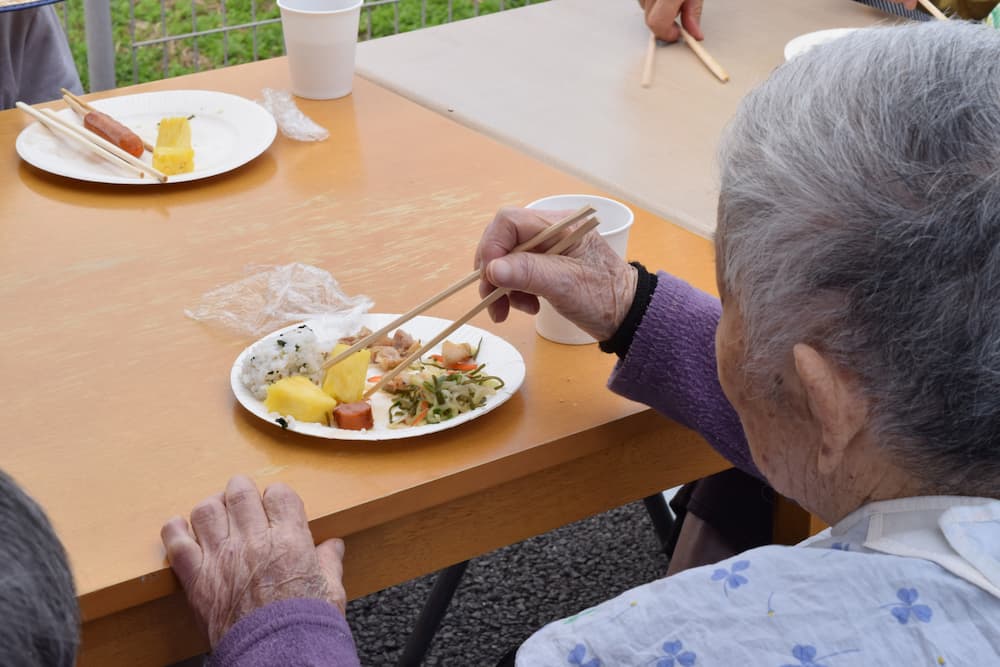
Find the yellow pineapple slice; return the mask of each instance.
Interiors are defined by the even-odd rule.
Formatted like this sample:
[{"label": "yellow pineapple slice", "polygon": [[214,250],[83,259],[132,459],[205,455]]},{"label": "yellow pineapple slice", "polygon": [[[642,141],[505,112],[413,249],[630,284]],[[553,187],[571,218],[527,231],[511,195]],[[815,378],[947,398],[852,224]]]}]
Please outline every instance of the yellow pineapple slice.
[{"label": "yellow pineapple slice", "polygon": [[157,140],[153,155],[153,167],[168,175],[188,173],[194,170],[194,152],[191,146],[191,134],[188,118],[184,117],[163,118],[159,124]]}]

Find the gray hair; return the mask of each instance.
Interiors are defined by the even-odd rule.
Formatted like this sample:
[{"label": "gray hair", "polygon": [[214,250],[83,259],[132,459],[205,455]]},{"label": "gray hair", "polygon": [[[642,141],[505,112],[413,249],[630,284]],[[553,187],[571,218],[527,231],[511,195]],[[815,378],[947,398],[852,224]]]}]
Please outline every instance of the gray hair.
[{"label": "gray hair", "polygon": [[72,667],[75,663],[79,637],[78,609],[72,577],[64,550],[43,511],[8,475],[0,470],[0,592],[0,665],[12,667]]},{"label": "gray hair", "polygon": [[790,361],[791,348],[797,341],[811,344],[853,374],[872,406],[871,416],[876,435],[897,463],[925,482],[927,492],[1000,497],[1000,33],[985,26],[953,21],[864,30],[815,49],[783,65],[745,99],[725,135],[721,150],[722,177],[716,245],[720,288],[745,318],[748,385],[779,396],[773,377]]}]

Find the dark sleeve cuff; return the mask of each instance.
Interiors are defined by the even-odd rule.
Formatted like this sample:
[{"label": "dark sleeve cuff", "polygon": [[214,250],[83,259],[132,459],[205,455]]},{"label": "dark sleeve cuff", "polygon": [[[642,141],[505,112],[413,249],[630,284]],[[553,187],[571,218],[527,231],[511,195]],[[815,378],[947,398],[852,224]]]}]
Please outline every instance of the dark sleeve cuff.
[{"label": "dark sleeve cuff", "polygon": [[628,352],[636,332],[645,314],[657,285],[658,279],[656,275],[649,272],[640,262],[630,262],[638,271],[636,291],[632,304],[629,310],[618,329],[610,339],[599,343],[599,347],[603,352],[616,354],[620,359],[624,359]]}]

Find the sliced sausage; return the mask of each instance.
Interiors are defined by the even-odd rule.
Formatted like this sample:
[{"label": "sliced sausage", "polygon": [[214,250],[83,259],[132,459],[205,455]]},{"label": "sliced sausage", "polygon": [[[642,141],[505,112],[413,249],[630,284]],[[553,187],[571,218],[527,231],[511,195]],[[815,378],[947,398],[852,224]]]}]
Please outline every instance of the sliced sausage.
[{"label": "sliced sausage", "polygon": [[84,116],[84,127],[136,157],[141,157],[144,150],[143,143],[140,137],[123,125],[106,114],[96,111],[91,111]]},{"label": "sliced sausage", "polygon": [[374,424],[371,406],[367,401],[362,401],[351,403],[344,403],[339,405],[334,408],[333,413],[334,419],[337,427],[344,429],[355,430],[360,430],[372,428]]}]

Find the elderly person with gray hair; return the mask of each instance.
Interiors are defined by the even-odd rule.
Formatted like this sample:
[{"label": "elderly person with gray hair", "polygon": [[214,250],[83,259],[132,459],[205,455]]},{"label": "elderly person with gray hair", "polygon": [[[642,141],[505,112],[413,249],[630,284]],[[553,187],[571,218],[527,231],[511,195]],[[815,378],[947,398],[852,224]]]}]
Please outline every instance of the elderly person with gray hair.
[{"label": "elderly person with gray hair", "polygon": [[986,27],[950,22],[860,31],[812,51],[782,66],[744,100],[721,143],[721,200],[716,238],[719,301],[666,274],[652,275],[622,262],[597,238],[587,238],[565,258],[507,251],[546,224],[535,211],[504,210],[485,233],[478,254],[488,285],[516,290],[492,315],[503,320],[510,305],[532,312],[539,294],[621,357],[609,384],[612,390],[656,408],[700,432],[738,467],[759,471],[773,486],[833,526],[796,547],[769,546],[659,580],[540,630],[517,651],[517,665],[878,665],[987,664],[997,659],[1000,624],[1000,212],[1000,34]]},{"label": "elderly person with gray hair", "polygon": [[[610,381],[610,389],[655,408],[696,430],[740,468],[761,475],[833,527],[796,547],[767,546],[651,583],[536,632],[516,653],[517,665],[617,666],[768,665],[807,667],[847,665],[979,665],[997,660],[1000,612],[1000,33],[985,27],[951,22],[859,31],[787,62],[745,100],[723,139],[721,192],[716,245],[720,301],[667,274],[654,275],[624,262],[597,236],[591,234],[562,256],[509,252],[560,214],[518,209],[502,210],[484,234],[476,258],[485,271],[484,291],[498,286],[515,290],[491,311],[499,322],[512,306],[532,313],[540,295],[621,357]],[[340,544],[312,547],[301,504],[287,488],[260,495],[249,480],[239,478],[192,513],[192,527],[178,517],[163,527],[168,556],[217,649],[214,664],[357,664],[341,611]],[[294,519],[262,540],[272,513]],[[263,595],[277,582],[298,582],[288,596]],[[281,567],[264,577],[258,563],[276,559]],[[283,543],[297,545],[292,559]]]}]

